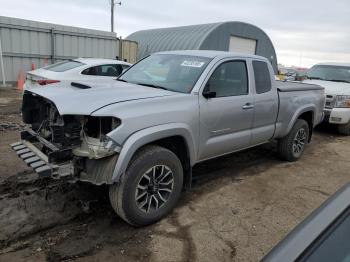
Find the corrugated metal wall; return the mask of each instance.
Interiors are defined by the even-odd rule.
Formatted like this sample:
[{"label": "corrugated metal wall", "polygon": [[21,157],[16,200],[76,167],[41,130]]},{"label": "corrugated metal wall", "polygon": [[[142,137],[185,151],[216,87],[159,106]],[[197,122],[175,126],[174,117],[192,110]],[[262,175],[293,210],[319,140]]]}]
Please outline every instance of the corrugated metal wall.
[{"label": "corrugated metal wall", "polygon": [[120,47],[122,55],[122,59],[125,60],[125,59],[130,63],[135,63],[137,62],[137,58],[138,46],[137,42],[133,41],[125,40],[121,40],[122,46]]},{"label": "corrugated metal wall", "polygon": [[[67,59],[79,57],[87,57],[106,58],[113,59],[117,56],[132,62],[136,62],[137,43],[123,40],[123,47],[128,51],[125,57],[120,51],[120,42],[114,33],[102,31],[52,24],[0,16],[0,37],[2,46],[5,74],[6,81],[12,82],[16,81],[21,70],[25,72],[31,69],[32,64],[37,68],[47,64]],[[130,51],[133,47],[136,51]],[[2,80],[1,73],[0,80]]]}]

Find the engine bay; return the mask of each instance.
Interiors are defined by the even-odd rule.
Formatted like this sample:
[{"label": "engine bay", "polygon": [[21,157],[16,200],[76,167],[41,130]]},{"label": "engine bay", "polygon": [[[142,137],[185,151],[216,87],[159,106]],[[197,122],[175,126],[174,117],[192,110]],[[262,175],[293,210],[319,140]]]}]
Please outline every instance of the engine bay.
[{"label": "engine bay", "polygon": [[[42,138],[51,143],[61,151],[65,152],[64,157],[59,158],[62,161],[75,157],[85,157],[91,159],[99,159],[116,153],[111,148],[106,146],[110,140],[106,135],[120,124],[120,120],[113,117],[101,117],[78,115],[60,115],[54,103],[42,97],[27,91],[23,95],[22,114],[24,123],[30,125],[32,130]],[[41,143],[40,150],[47,154],[51,153],[49,148]]]}]

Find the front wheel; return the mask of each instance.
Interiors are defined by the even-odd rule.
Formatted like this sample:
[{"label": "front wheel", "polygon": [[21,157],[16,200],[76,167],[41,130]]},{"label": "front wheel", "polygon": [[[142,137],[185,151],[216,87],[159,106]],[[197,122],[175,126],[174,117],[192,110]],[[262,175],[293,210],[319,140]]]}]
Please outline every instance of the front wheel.
[{"label": "front wheel", "polygon": [[350,134],[350,121],[349,123],[341,125],[338,125],[338,132],[343,135],[349,136]]},{"label": "front wheel", "polygon": [[278,149],[280,157],[285,160],[290,161],[295,161],[299,159],[304,151],[305,146],[308,142],[309,136],[309,128],[308,123],[304,120],[298,119],[291,130],[288,135],[279,140],[278,145]]},{"label": "front wheel", "polygon": [[109,193],[111,205],[119,216],[131,225],[138,226],[143,226],[154,223],[169,213],[175,206],[181,194],[183,182],[183,171],[181,163],[177,156],[171,151],[162,147],[156,146],[147,146],[138,151],[133,158],[126,172],[118,183],[110,186]]}]

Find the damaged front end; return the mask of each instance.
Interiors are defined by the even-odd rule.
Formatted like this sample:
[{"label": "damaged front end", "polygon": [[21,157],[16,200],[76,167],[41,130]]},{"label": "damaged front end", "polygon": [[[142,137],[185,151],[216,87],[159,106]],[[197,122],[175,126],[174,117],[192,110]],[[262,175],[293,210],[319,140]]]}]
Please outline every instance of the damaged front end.
[{"label": "damaged front end", "polygon": [[87,115],[60,115],[54,103],[49,100],[26,90],[23,97],[22,113],[24,123],[30,126],[21,132],[21,141],[11,145],[18,155],[22,159],[37,172],[39,176],[58,178],[66,177],[75,180],[80,180],[90,182],[94,184],[112,184],[111,180],[114,168],[121,148],[107,134],[119,126],[121,123],[119,119],[112,117],[98,117]]}]

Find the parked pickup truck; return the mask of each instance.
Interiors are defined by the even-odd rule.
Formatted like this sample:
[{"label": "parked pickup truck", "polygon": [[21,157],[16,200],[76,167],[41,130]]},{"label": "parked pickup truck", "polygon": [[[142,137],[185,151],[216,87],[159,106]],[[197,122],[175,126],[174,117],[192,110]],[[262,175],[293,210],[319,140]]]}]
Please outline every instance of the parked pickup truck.
[{"label": "parked pickup truck", "polygon": [[192,166],[200,162],[278,139],[278,148],[281,158],[288,161],[295,161],[300,157],[311,138],[313,127],[322,120],[325,100],[324,90],[320,86],[298,83],[286,83],[275,81],[271,65],[265,58],[217,51],[175,51],[156,53],[142,60],[121,75],[117,80],[103,86],[81,83],[32,89],[24,92],[22,111],[23,121],[31,127],[21,133],[21,141],[11,145],[17,154],[42,177],[65,178],[89,182],[97,185],[108,184],[111,204],[118,215],[132,225],[139,226],[150,224],[162,218],[174,208],[183,189],[190,187]]},{"label": "parked pickup truck", "polygon": [[344,135],[350,135],[350,64],[340,63],[323,63],[313,66],[307,73],[307,78],[309,79],[304,81],[305,83],[316,84],[325,88],[326,96],[326,102],[324,111],[325,113],[325,121],[337,125],[340,133]]}]

